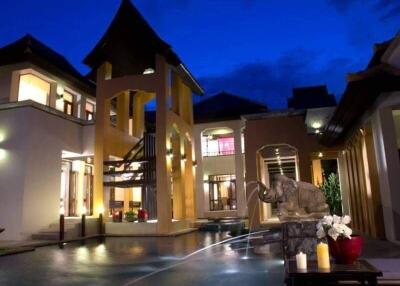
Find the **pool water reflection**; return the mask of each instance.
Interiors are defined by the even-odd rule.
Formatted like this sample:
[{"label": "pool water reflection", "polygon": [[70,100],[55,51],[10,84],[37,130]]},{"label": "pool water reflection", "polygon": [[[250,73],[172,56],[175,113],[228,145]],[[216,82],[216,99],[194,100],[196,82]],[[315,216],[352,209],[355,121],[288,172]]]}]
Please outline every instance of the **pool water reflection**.
[{"label": "pool water reflection", "polygon": [[[60,249],[56,246],[40,248],[33,252],[0,258],[0,285],[152,285],[188,285],[192,286],[211,285],[283,285],[283,268],[279,245],[269,245],[248,251],[246,259],[242,259],[246,253],[246,242],[242,243],[229,242],[214,246],[192,255],[189,254],[227,238],[225,233],[215,233],[195,232],[177,237],[143,238],[106,238],[104,242],[100,243],[96,240],[87,241],[84,246],[77,243],[66,244],[64,249]],[[190,255],[188,259],[181,259]]]}]

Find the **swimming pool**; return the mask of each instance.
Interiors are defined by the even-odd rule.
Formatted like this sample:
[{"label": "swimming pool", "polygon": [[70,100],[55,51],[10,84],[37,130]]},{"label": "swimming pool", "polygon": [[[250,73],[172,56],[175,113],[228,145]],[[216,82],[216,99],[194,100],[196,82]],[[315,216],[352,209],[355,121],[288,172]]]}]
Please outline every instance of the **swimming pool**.
[{"label": "swimming pool", "polygon": [[279,245],[268,245],[246,250],[246,242],[228,242],[212,246],[214,244],[227,238],[225,233],[195,232],[176,237],[142,238],[133,237],[125,238],[107,238],[101,243],[97,240],[88,240],[84,246],[79,243],[72,243],[65,245],[64,249],[60,249],[56,246],[45,247],[36,249],[36,251],[12,256],[0,257],[0,285],[119,285],[123,286],[136,285],[188,285],[192,286],[211,285],[223,286],[228,285],[283,285],[284,272]]}]

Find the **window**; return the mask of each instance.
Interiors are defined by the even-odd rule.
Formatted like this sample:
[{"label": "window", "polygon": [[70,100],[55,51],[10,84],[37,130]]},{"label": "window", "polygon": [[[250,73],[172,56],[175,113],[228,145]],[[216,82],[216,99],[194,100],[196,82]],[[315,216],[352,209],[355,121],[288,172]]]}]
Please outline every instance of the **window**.
[{"label": "window", "polygon": [[64,91],[64,93],[61,98],[57,99],[56,104],[56,109],[57,109],[67,114],[72,116],[73,115],[74,107],[74,95],[66,91]]},{"label": "window", "polygon": [[85,110],[85,116],[86,120],[93,120],[94,118],[94,113],[95,107],[93,103],[87,102],[86,101]]},{"label": "window", "polygon": [[236,180],[235,175],[210,175],[208,183],[209,185],[210,210],[211,211],[233,210],[237,210],[236,195]]},{"label": "window", "polygon": [[230,134],[226,134],[222,135],[213,135],[203,136],[202,139],[202,155],[205,156],[218,156],[231,155],[235,154],[234,139],[234,137]]},{"label": "window", "polygon": [[50,92],[50,83],[32,74],[25,74],[20,76],[19,87],[18,97],[18,101],[31,100],[47,106]]}]

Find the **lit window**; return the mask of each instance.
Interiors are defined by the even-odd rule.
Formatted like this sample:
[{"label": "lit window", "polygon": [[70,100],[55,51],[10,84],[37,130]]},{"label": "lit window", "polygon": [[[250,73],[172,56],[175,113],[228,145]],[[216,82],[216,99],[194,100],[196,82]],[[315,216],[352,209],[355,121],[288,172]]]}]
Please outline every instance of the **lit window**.
[{"label": "lit window", "polygon": [[210,211],[233,210],[237,210],[236,193],[236,180],[235,175],[210,175],[208,180],[209,188]]},{"label": "lit window", "polygon": [[56,104],[56,109],[57,109],[69,115],[73,115],[73,109],[74,99],[74,95],[66,91],[65,90],[62,96],[61,94],[61,98],[57,99]]},{"label": "lit window", "polygon": [[39,103],[44,105],[48,105],[48,99],[50,92],[50,83],[32,74],[26,74],[20,76],[19,89],[18,97],[18,101],[31,100]]},{"label": "lit window", "polygon": [[232,137],[232,134],[225,134],[223,135],[213,135],[203,136],[202,139],[202,155],[205,156],[217,156],[234,155],[235,153],[234,141],[234,137]]},{"label": "lit window", "polygon": [[86,120],[93,120],[94,118],[94,111],[95,107],[93,103],[87,102],[86,101],[85,110],[85,114]]}]

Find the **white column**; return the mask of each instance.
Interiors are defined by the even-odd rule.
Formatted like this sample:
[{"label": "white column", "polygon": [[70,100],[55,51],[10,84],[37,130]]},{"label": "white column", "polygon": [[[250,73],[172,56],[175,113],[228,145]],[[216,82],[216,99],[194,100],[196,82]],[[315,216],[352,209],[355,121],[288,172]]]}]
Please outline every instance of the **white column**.
[{"label": "white column", "polygon": [[400,164],[396,138],[396,132],[393,119],[392,111],[390,107],[385,107],[378,110],[374,115],[372,126],[375,149],[377,161],[377,166],[379,177],[380,190],[385,228],[386,235],[387,239],[393,241],[400,241],[400,180],[398,179],[400,172]]},{"label": "white column", "polygon": [[242,153],[241,138],[241,131],[242,123],[241,121],[235,129],[234,127],[234,134],[235,156],[235,163],[236,185],[237,207],[238,215],[244,217],[246,214],[246,207],[247,207],[245,194],[244,181],[245,183],[244,174],[244,154]]}]

